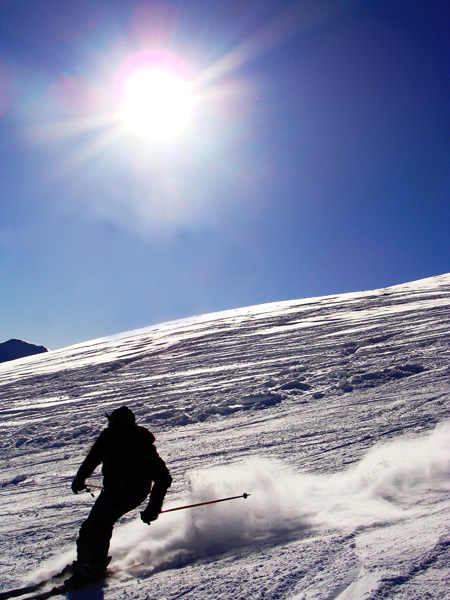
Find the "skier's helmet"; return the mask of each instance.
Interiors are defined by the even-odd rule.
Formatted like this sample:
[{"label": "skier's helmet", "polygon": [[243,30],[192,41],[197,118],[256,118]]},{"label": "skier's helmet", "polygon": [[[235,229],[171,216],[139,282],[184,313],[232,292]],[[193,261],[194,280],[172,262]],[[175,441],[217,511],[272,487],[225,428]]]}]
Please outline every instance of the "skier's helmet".
[{"label": "skier's helmet", "polygon": [[135,424],[135,415],[127,406],[123,406],[115,410],[111,414],[105,413],[108,420],[110,426],[131,424]]}]

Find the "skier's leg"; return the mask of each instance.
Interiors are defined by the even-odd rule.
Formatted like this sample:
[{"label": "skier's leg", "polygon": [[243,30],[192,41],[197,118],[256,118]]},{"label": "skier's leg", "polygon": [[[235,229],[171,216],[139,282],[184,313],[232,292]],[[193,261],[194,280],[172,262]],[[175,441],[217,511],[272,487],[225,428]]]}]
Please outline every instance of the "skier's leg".
[{"label": "skier's leg", "polygon": [[144,500],[141,498],[130,498],[116,495],[108,491],[103,490],[94,505],[86,521],[82,524],[77,542],[77,549],[78,563],[81,565],[85,564],[98,565],[100,568],[107,565],[107,558],[109,547],[114,525],[117,520],[126,513],[139,505]]},{"label": "skier's leg", "polygon": [[[112,512],[111,500],[109,496],[106,492],[102,491],[100,495],[97,499],[87,519],[82,524],[77,541],[77,557],[79,565],[96,563],[106,559],[110,539],[114,523]],[[106,545],[106,555],[104,551]]]}]

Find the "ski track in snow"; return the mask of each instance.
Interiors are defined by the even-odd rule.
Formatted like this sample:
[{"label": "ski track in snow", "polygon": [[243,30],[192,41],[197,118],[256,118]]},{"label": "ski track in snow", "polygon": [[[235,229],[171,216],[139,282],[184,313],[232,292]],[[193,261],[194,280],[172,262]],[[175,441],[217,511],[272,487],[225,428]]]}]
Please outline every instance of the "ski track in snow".
[{"label": "ski track in snow", "polygon": [[263,305],[197,317],[90,342],[0,365],[0,442],[2,462],[0,485],[1,590],[53,573],[74,557],[74,544],[80,524],[87,515],[93,499],[87,494],[72,495],[70,481],[93,441],[105,424],[104,413],[126,403],[156,436],[158,449],[175,477],[165,507],[251,492],[251,498],[161,516],[150,528],[140,522],[137,511],[124,517],[116,528],[111,549],[114,565],[143,561],[145,566],[67,596],[74,599],[217,599],[356,600],[449,598],[450,579],[450,445],[449,392],[450,274],[379,290]]}]

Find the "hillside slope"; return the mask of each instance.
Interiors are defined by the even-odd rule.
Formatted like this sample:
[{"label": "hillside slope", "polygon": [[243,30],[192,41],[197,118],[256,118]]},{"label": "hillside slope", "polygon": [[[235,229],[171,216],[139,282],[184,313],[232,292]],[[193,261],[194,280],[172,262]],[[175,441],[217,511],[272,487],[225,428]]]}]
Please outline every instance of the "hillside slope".
[{"label": "hillside slope", "polygon": [[124,518],[116,529],[111,550],[114,565],[143,561],[143,567],[85,592],[74,592],[73,598],[238,599],[352,600],[445,598],[449,587],[450,531],[450,449],[449,402],[450,274],[379,290],[270,304],[197,317],[81,344],[45,354],[0,365],[1,486],[2,506],[0,516],[1,590],[54,571],[73,557],[77,531],[93,500],[87,494],[72,495],[70,481],[97,434],[105,427],[104,411],[126,404],[135,411],[138,421],[151,429],[175,480],[165,506],[250,492],[250,499],[163,516],[148,529],[137,519],[137,511]]}]

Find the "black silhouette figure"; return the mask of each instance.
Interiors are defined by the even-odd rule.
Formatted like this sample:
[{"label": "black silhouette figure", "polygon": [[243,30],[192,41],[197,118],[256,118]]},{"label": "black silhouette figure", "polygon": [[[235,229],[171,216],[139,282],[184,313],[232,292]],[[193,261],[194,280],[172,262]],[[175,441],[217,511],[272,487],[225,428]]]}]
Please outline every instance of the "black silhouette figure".
[{"label": "black silhouette figure", "polygon": [[107,415],[109,426],[101,433],[79,469],[72,483],[72,489],[75,494],[87,488],[85,481],[102,462],[103,488],[88,517],[81,527],[77,541],[77,560],[74,564],[74,580],[85,579],[102,574],[106,569],[109,562],[108,551],[114,525],[119,518],[141,504],[150,493],[149,504],[141,514],[141,520],[148,524],[158,518],[166,493],[172,482],[172,478],[167,467],[158,454],[154,444],[155,439],[152,433],[144,427],[136,425],[135,416],[129,408],[124,406]]}]

